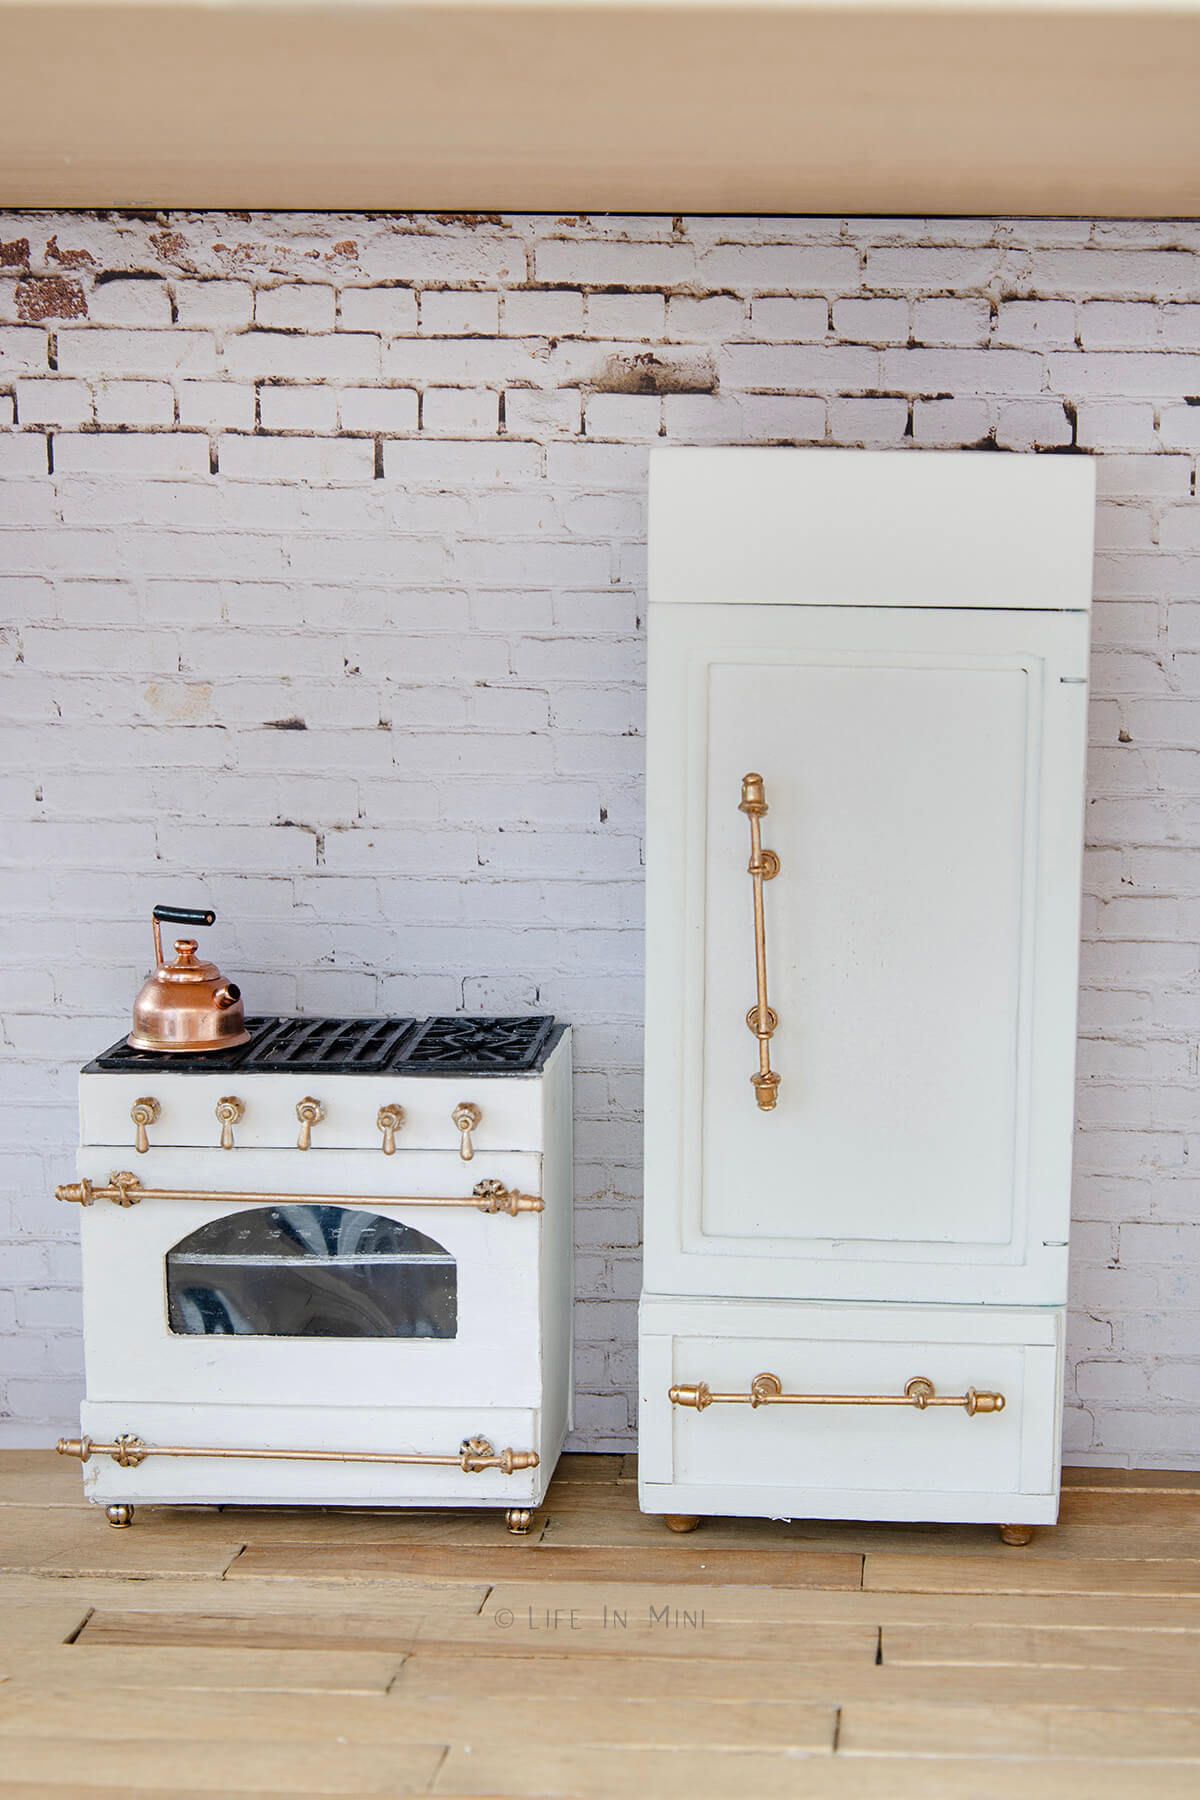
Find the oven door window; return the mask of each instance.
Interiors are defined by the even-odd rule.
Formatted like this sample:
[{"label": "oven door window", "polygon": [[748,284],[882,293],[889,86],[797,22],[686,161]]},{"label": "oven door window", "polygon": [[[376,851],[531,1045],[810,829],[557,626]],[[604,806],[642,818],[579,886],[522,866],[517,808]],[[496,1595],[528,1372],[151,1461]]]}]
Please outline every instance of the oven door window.
[{"label": "oven door window", "polygon": [[211,1222],[180,1241],[166,1255],[169,1329],[175,1334],[305,1338],[455,1338],[457,1326],[457,1271],[454,1257],[432,1238],[382,1215],[328,1204],[301,1204],[240,1211]]}]

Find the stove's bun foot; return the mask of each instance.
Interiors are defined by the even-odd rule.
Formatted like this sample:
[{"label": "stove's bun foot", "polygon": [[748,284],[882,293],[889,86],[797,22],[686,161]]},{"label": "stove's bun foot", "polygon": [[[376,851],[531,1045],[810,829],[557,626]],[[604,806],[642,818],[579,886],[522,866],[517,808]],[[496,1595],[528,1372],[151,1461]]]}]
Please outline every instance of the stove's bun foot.
[{"label": "stove's bun foot", "polygon": [[669,1514],[664,1516],[664,1522],[669,1530],[675,1533],[687,1533],[696,1529],[700,1523],[700,1517],[696,1515],[675,1515]]},{"label": "stove's bun foot", "polygon": [[1034,1526],[1022,1524],[1003,1524],[998,1527],[1000,1539],[1004,1544],[1017,1547],[1028,1545],[1034,1536]]},{"label": "stove's bun foot", "polygon": [[533,1521],[533,1513],[532,1509],[515,1507],[507,1509],[505,1516],[507,1530],[514,1535],[525,1535],[530,1532]]},{"label": "stove's bun foot", "polygon": [[105,1510],[108,1523],[115,1528],[122,1528],[131,1526],[134,1518],[135,1507],[131,1504],[125,1503],[115,1503],[107,1506]]}]

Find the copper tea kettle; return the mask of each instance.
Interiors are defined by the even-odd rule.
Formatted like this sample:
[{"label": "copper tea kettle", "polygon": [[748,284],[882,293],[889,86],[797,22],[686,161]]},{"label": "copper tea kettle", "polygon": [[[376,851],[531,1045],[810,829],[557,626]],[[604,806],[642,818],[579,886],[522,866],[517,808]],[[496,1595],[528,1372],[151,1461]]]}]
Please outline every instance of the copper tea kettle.
[{"label": "copper tea kettle", "polygon": [[176,962],[165,963],[159,922],[212,926],[216,917],[214,911],[154,906],[152,916],[156,969],[140,990],[133,1008],[133,1030],[126,1039],[130,1047],[146,1051],[195,1053],[228,1049],[250,1041],[239,987],[224,980],[215,964],[196,960],[197,942],[193,938],[175,941]]}]

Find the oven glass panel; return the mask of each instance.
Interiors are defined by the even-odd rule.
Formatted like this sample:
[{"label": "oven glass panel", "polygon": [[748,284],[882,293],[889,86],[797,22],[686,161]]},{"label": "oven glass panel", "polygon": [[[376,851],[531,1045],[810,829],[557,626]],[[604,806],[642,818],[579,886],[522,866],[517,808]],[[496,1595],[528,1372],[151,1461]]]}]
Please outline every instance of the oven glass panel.
[{"label": "oven glass panel", "polygon": [[457,1322],[457,1275],[455,1259],[438,1242],[390,1218],[330,1204],[298,1204],[240,1211],[207,1224],[173,1246],[166,1258],[169,1327],[175,1334],[350,1338],[455,1338]]}]

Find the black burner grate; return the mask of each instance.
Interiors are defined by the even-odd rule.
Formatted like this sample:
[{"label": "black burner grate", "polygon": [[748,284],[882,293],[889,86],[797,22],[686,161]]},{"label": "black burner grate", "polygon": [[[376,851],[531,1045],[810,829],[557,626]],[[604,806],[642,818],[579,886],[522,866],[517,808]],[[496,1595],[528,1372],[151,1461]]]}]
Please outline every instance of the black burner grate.
[{"label": "black burner grate", "polygon": [[392,1070],[402,1058],[404,1044],[417,1025],[412,1019],[385,1019],[303,1018],[279,1018],[260,1044],[255,1047],[249,1060],[253,1067],[267,1071],[348,1069],[366,1072]]},{"label": "black burner grate", "polygon": [[442,1017],[425,1020],[280,1017],[247,1018],[250,1041],[229,1051],[183,1054],[140,1051],[119,1040],[87,1066],[87,1072],[132,1072],[151,1069],[187,1073],[250,1069],[265,1072],[396,1073],[416,1074],[525,1072],[539,1069],[559,1033],[552,1017]]},{"label": "black burner grate", "polygon": [[256,1051],[270,1029],[279,1023],[278,1018],[258,1016],[246,1018],[246,1027],[250,1034],[250,1041],[228,1050],[199,1053],[166,1053],[134,1049],[122,1038],[87,1065],[87,1072],[135,1072],[139,1070],[172,1069],[184,1072],[217,1072],[239,1068],[254,1063]]},{"label": "black burner grate", "polygon": [[536,1065],[555,1022],[551,1016],[518,1017],[433,1017],[420,1026],[405,1056],[406,1068],[468,1070],[521,1070]]}]

